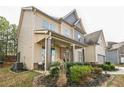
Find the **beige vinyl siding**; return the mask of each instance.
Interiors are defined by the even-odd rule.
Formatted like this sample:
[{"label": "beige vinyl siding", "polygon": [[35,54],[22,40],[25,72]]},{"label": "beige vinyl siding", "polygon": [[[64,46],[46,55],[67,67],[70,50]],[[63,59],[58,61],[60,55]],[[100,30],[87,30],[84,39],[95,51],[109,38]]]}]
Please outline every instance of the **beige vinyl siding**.
[{"label": "beige vinyl siding", "polygon": [[70,35],[67,37],[73,38],[73,28],[64,22],[62,22],[61,27],[61,32],[62,36],[63,34],[64,29],[66,29],[70,30]]},{"label": "beige vinyl siding", "polygon": [[32,31],[33,27],[32,21],[33,23],[33,13],[30,11],[24,11],[24,15],[22,21],[22,23],[18,39],[18,52],[22,51],[21,52],[20,61],[22,62],[26,65],[28,69],[32,69],[33,68],[32,63],[33,58],[32,55],[33,50],[31,49],[33,48],[32,43],[33,39],[32,38],[32,33],[33,35]]},{"label": "beige vinyl siding", "polygon": [[42,25],[43,21],[46,21],[50,24],[54,24],[55,26],[55,32],[60,33],[60,24],[57,22],[51,19],[46,16],[39,14],[41,13],[36,12],[35,15],[36,15],[35,18],[35,28],[36,30],[43,29],[44,29]]},{"label": "beige vinyl siding", "polygon": [[92,45],[85,48],[85,62],[96,62],[95,47],[95,45]]}]

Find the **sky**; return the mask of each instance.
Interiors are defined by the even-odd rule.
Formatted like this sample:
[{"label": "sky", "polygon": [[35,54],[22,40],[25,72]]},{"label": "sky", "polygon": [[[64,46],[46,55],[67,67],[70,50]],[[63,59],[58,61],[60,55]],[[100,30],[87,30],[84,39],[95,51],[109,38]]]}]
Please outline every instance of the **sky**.
[{"label": "sky", "polygon": [[[52,16],[58,17],[62,17],[72,10],[75,9],[77,10],[78,15],[82,20],[82,22],[87,33],[89,33],[100,30],[102,29],[104,32],[104,34],[106,41],[111,41],[120,42],[124,41],[124,7],[122,6],[77,6],[73,5],[69,6],[45,6],[35,5],[31,4],[39,9]],[[2,5],[4,6],[0,5],[0,16],[2,16],[6,17],[6,19],[10,21],[10,23],[19,25],[18,24],[18,23],[20,15],[21,7],[26,6],[31,6],[27,4],[26,5],[16,6],[12,6],[6,5],[8,6]]]}]

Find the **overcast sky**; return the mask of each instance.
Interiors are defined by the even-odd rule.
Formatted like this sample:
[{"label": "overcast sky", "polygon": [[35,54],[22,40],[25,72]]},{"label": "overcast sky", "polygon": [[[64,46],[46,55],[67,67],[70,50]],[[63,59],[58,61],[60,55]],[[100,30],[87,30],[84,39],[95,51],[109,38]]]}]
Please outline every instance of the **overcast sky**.
[{"label": "overcast sky", "polygon": [[[65,15],[73,9],[76,9],[79,16],[80,17],[82,18],[82,21],[84,25],[86,32],[89,33],[99,30],[103,29],[106,41],[112,41],[119,42],[124,41],[124,7],[93,7],[86,7],[70,6],[63,6],[59,7],[55,6],[47,7],[49,6],[45,7],[46,6],[41,7],[37,6],[37,8],[41,9],[43,11],[48,14],[52,16],[61,17]],[[13,6],[0,6],[0,16],[3,16],[7,18],[10,22],[18,25],[18,21],[19,21],[21,7]]]}]

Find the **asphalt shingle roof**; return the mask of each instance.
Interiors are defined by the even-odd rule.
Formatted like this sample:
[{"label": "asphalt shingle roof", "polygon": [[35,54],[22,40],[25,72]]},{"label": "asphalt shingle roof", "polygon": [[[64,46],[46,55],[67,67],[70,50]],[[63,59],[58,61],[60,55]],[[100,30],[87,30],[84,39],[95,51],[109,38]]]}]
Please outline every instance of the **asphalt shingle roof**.
[{"label": "asphalt shingle roof", "polygon": [[102,32],[103,34],[103,31],[101,30],[98,31],[94,32],[86,35],[85,38],[85,43],[90,44],[97,44],[99,38]]}]

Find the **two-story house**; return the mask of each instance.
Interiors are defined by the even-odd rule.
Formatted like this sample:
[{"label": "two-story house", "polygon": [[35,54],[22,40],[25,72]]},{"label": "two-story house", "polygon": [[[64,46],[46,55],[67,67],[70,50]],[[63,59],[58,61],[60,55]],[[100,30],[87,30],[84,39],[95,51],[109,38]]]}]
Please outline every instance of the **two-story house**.
[{"label": "two-story house", "polygon": [[106,60],[114,64],[122,64],[123,63],[124,65],[124,42],[116,43],[118,42],[107,42],[106,56]]},{"label": "two-story house", "polygon": [[78,16],[76,10],[74,10],[69,13],[63,17],[61,18],[56,18],[51,16],[36,8],[31,6],[32,7],[23,7],[21,11],[20,19],[19,24],[17,36],[18,40],[18,52],[20,55],[19,60],[24,63],[26,68],[31,70],[35,68],[35,64],[44,64],[45,71],[46,70],[47,70],[52,62],[54,62],[58,60],[62,60],[67,62],[84,62],[84,47],[86,46],[84,43],[84,34],[86,34],[86,33],[81,20]]},{"label": "two-story house", "polygon": [[101,30],[99,31],[98,31],[91,33],[85,35],[85,43],[88,45],[85,49],[85,62],[94,62],[99,64],[103,64],[106,60],[106,45],[103,31]]}]

